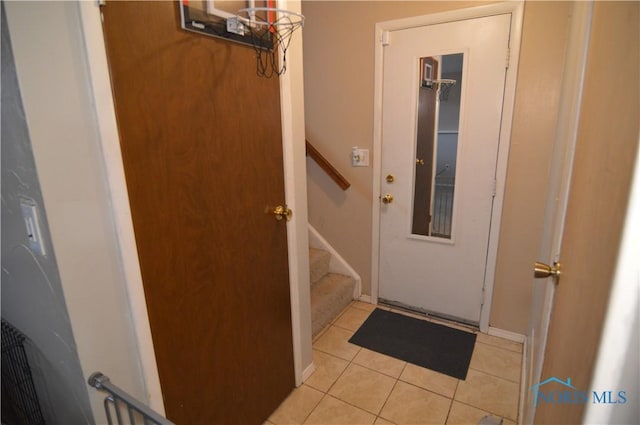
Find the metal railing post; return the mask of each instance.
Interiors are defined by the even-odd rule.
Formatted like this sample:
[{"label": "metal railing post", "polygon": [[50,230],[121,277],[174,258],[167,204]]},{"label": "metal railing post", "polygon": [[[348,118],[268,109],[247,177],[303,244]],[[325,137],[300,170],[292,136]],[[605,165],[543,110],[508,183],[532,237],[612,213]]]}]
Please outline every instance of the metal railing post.
[{"label": "metal railing post", "polygon": [[126,405],[129,419],[129,424],[136,424],[136,413],[144,424],[165,425],[175,425],[174,423],[160,415],[128,393],[112,383],[108,377],[100,372],[95,372],[88,378],[88,384],[93,387],[109,394],[105,399],[104,404],[106,414],[109,425],[113,425],[113,418],[109,405],[113,406],[118,425],[124,425],[119,405],[120,403]]}]

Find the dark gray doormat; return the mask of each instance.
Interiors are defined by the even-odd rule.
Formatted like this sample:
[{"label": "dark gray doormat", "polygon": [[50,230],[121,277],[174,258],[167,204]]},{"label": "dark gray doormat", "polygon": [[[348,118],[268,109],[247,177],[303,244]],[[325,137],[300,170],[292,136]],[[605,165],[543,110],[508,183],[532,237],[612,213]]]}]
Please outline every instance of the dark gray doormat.
[{"label": "dark gray doormat", "polygon": [[460,379],[465,379],[471,358],[476,338],[475,334],[376,308],[349,341],[362,347],[420,366]]}]

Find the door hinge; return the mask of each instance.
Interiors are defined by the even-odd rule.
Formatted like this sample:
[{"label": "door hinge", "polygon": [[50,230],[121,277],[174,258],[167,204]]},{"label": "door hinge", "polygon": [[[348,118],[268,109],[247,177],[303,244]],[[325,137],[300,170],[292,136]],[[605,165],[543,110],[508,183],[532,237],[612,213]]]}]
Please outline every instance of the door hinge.
[{"label": "door hinge", "polygon": [[496,196],[497,190],[497,181],[495,178],[492,183],[491,190],[491,196],[494,197]]},{"label": "door hinge", "polygon": [[508,46],[506,53],[506,63],[505,68],[508,69],[509,69],[510,63],[510,49]]},{"label": "door hinge", "polygon": [[383,31],[382,33],[381,40],[381,44],[384,46],[388,46],[390,43],[390,35],[389,31]]},{"label": "door hinge", "polygon": [[106,6],[106,0],[96,0],[97,5],[100,7]]}]

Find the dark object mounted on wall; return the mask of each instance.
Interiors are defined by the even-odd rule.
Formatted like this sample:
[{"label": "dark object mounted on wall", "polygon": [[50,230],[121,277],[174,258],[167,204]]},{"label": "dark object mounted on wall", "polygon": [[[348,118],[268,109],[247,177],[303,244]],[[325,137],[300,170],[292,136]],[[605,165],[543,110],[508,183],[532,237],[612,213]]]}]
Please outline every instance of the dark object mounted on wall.
[{"label": "dark object mounted on wall", "polygon": [[2,417],[2,423],[8,425],[44,425],[45,423],[36,392],[30,367],[25,349],[30,342],[28,338],[3,319],[1,323],[2,333],[1,365]]},{"label": "dark object mounted on wall", "polygon": [[[233,26],[237,10],[227,10],[223,8],[225,6],[224,2],[202,1],[190,1],[184,0],[180,2],[181,24],[183,29],[209,36],[216,37],[244,44],[253,47],[254,42],[250,34],[246,33],[236,26]],[[273,49],[273,39],[266,39],[258,41],[261,43],[259,47],[266,49]],[[231,4],[238,5],[237,1]]]}]

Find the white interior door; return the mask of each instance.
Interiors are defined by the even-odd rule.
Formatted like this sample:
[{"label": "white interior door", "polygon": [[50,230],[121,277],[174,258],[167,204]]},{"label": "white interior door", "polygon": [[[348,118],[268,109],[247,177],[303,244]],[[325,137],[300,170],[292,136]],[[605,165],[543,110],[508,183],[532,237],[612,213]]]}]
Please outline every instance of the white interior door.
[{"label": "white interior door", "polygon": [[[491,16],[393,31],[389,32],[389,44],[384,47],[382,113],[381,198],[391,194],[393,201],[380,206],[379,298],[384,301],[477,324],[480,318],[495,186],[496,168],[503,104],[511,14]],[[455,183],[450,238],[412,234],[412,222],[416,147],[419,85],[421,81],[420,58],[463,53],[463,58]],[[391,183],[385,177],[389,175],[394,176]]]},{"label": "white interior door", "polygon": [[[570,183],[579,119],[579,111],[582,93],[592,11],[592,3],[574,3],[570,28],[560,103],[558,126],[550,170],[550,182],[539,259],[550,264],[560,260],[560,253],[570,189]],[[533,282],[533,296],[530,329],[528,336],[528,349],[527,360],[528,372],[525,376],[526,382],[524,388],[530,388],[533,383],[540,381],[548,331],[556,285],[551,277],[544,281]],[[532,398],[527,396],[523,407],[525,423],[532,423],[535,410]]]}]

